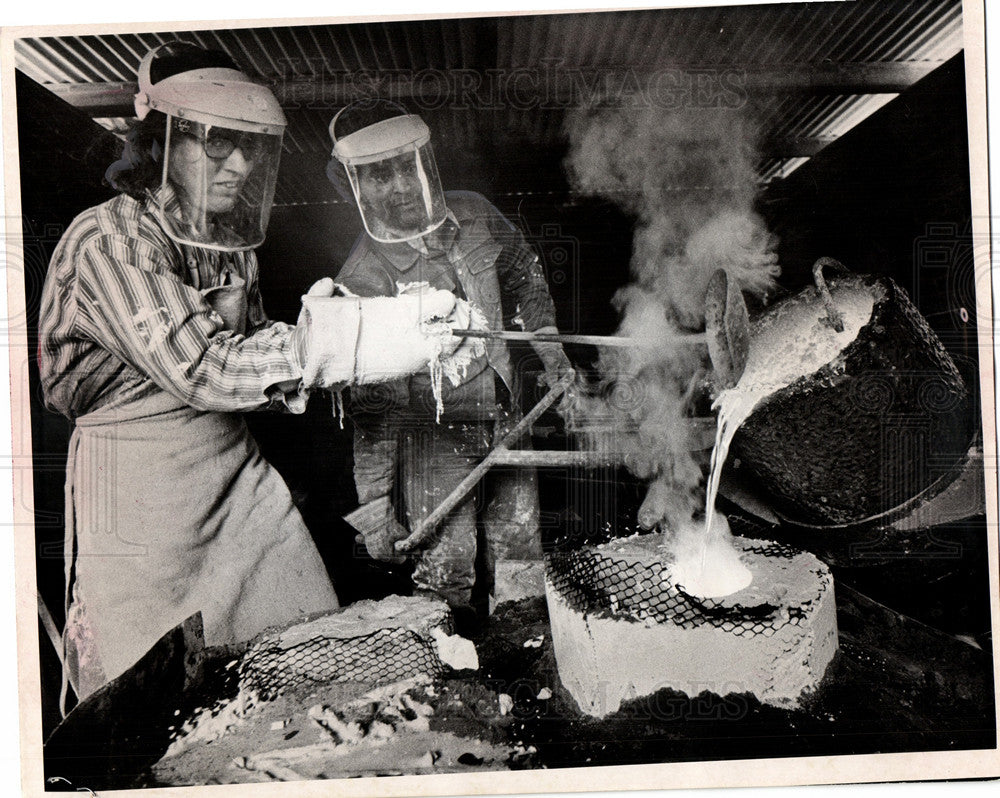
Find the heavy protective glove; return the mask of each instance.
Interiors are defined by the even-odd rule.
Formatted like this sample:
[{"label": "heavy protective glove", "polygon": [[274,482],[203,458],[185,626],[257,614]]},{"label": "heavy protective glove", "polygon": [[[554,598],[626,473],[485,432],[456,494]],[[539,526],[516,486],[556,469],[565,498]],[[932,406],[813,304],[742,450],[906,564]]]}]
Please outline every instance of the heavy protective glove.
[{"label": "heavy protective glove", "polygon": [[353,526],[358,533],[355,542],[364,544],[369,554],[373,559],[396,564],[404,563],[406,557],[395,551],[394,543],[407,537],[409,533],[405,527],[396,520],[393,506],[388,496],[382,496],[367,503],[345,516],[345,520]]},{"label": "heavy protective glove", "polygon": [[449,355],[460,342],[449,334],[450,326],[444,321],[455,307],[455,297],[450,292],[432,289],[396,297],[339,297],[324,295],[316,285],[317,291],[302,297],[303,309],[298,326],[301,330],[299,353],[305,388],[338,388],[397,379],[418,372],[435,359]]},{"label": "heavy protective glove", "polygon": [[[309,394],[308,387],[300,380],[287,380],[275,384],[268,389],[268,395],[273,401],[282,403],[292,414],[300,414],[305,412]],[[307,361],[308,329],[306,322],[306,315],[303,309],[300,314],[290,340],[291,351],[300,368]],[[328,278],[323,278],[312,285],[307,293],[308,296],[331,297],[335,290],[334,280]],[[206,298],[212,304],[211,298]],[[221,314],[225,320],[225,314]]]},{"label": "heavy protective glove", "polygon": [[[540,383],[550,388],[554,386],[567,376],[575,375],[575,370],[560,343],[538,342],[533,342],[532,347],[541,361],[544,369],[543,373],[539,378]],[[572,384],[565,391],[556,409],[559,414],[566,418],[571,411],[574,404],[574,393]],[[549,334],[558,334],[558,329],[552,325],[538,329],[534,332]]]}]

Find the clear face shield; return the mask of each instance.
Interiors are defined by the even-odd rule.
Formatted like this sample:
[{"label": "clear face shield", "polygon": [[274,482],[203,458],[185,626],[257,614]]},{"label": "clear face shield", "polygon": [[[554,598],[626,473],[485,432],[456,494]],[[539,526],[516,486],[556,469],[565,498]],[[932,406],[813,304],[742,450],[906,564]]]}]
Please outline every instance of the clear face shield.
[{"label": "clear face shield", "polygon": [[367,232],[377,241],[389,243],[411,240],[428,234],[440,226],[446,217],[447,209],[426,125],[416,116],[403,116],[383,121],[345,137],[337,142],[333,153],[345,167]]},{"label": "clear face shield", "polygon": [[281,147],[282,133],[264,133],[201,123],[185,118],[168,115],[162,186],[158,195],[160,215],[168,234],[178,242],[221,251],[239,251],[255,248],[263,242],[273,200]]}]

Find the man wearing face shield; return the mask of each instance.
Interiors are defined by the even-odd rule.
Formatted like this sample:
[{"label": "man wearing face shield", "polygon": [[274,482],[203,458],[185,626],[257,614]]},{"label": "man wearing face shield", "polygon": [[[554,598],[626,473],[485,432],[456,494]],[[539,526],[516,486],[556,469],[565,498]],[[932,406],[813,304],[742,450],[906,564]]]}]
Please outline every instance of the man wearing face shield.
[{"label": "man wearing face shield", "polygon": [[426,367],[436,348],[419,330],[423,319],[448,316],[456,299],[444,290],[392,301],[393,329],[369,323],[370,302],[334,296],[329,277],[310,288],[297,325],[269,321],[263,311],[254,249],[263,239],[274,190],[285,117],[272,94],[239,71],[226,55],[175,41],[151,52],[140,64],[136,108],[139,121],[130,134],[124,157],[109,169],[108,178],[121,194],[77,217],[58,245],[48,270],[40,312],[40,373],[47,406],[75,421],[67,465],[65,675],[81,698],[134,664],[165,632],[200,610],[208,646],[246,641],[267,626],[287,623],[304,613],[337,608],[337,596],[311,538],[279,474],[263,460],[239,413],[269,406],[302,413],[309,389],[341,387],[403,376]]},{"label": "man wearing face shield", "polygon": [[[336,280],[360,296],[394,296],[408,284],[424,282],[454,292],[486,329],[518,327],[531,331],[556,332],[554,307],[538,259],[521,234],[485,197],[469,192],[442,192],[426,123],[397,104],[381,100],[361,100],[343,109],[329,125],[334,147],[328,174],[337,186],[348,182],[365,228]],[[449,494],[517,419],[516,388],[510,353],[503,342],[493,341],[471,359],[456,385],[443,380],[443,413],[438,424],[429,378],[418,375],[369,390],[352,390],[350,409],[354,423],[355,481],[362,510],[354,514],[370,555],[377,559],[398,562],[392,543],[408,534],[400,519],[412,528]],[[429,545],[415,554],[412,578],[416,590],[441,596],[452,606],[458,626],[471,633],[477,629],[494,575],[514,561],[540,560],[537,484],[533,470],[493,470],[482,484],[444,520]],[[534,346],[545,368],[545,379],[553,383],[572,368],[558,343]],[[477,554],[482,565],[477,582]]]}]

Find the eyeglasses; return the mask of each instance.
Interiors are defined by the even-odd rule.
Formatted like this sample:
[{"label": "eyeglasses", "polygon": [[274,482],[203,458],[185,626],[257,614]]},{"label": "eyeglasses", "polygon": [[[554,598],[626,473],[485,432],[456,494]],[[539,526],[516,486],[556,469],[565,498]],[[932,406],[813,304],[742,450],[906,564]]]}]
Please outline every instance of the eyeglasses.
[{"label": "eyeglasses", "polygon": [[258,161],[264,153],[264,143],[256,136],[250,133],[241,133],[233,132],[229,133],[213,132],[203,141],[203,146],[207,155],[214,159],[227,159],[238,147],[247,161]]},{"label": "eyeglasses", "polygon": [[212,159],[223,160],[229,157],[238,147],[247,161],[258,161],[265,153],[265,143],[261,136],[251,133],[216,128],[212,129],[206,134],[201,126],[193,124],[183,119],[174,119],[174,128],[178,133],[194,137],[200,141],[207,156]]}]

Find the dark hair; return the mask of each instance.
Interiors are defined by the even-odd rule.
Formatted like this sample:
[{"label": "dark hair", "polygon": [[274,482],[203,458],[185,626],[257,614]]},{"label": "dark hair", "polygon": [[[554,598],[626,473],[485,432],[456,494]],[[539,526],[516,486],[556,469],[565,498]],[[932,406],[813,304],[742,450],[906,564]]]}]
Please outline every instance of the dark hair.
[{"label": "dark hair", "polygon": [[[121,158],[110,165],[105,173],[105,181],[117,190],[136,199],[142,199],[148,189],[155,189],[161,182],[167,118],[162,112],[151,110],[143,120],[133,122],[127,135]],[[150,80],[154,84],[179,73],[204,68],[239,68],[225,52],[217,50],[206,50],[189,42],[176,41],[157,54],[150,64]]]},{"label": "dark hair", "polygon": [[147,190],[156,188],[161,183],[167,118],[161,111],[150,111],[144,120],[133,122],[127,135],[121,158],[110,165],[105,173],[105,181],[117,190],[136,199],[143,199]]},{"label": "dark hair", "polygon": [[226,68],[238,70],[239,68],[229,55],[219,50],[207,50],[189,42],[175,41],[170,43],[150,62],[150,81],[154,85],[164,79],[183,72],[206,68]]},{"label": "dark hair", "polygon": [[[378,122],[408,114],[407,109],[399,103],[379,98],[362,98],[347,105],[336,115],[333,132],[334,142]],[[341,200],[354,202],[354,196],[351,190],[344,166],[335,158],[330,158],[326,168],[326,174]]]}]

